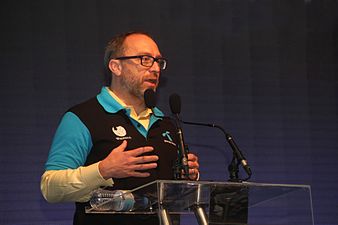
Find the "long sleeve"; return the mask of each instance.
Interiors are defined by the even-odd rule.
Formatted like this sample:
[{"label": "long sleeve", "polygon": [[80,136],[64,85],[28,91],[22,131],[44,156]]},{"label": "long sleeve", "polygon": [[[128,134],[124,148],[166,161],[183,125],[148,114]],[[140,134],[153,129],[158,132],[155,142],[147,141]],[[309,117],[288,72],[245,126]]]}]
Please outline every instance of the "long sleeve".
[{"label": "long sleeve", "polygon": [[95,189],[101,186],[113,186],[113,180],[111,179],[105,180],[99,172],[98,167],[99,162],[85,167],[80,167],[76,169],[54,170],[50,170],[46,171],[42,176],[41,181],[41,191],[45,199],[49,202],[65,202],[69,201],[84,202],[88,201],[90,198],[90,193]]},{"label": "long sleeve", "polygon": [[92,147],[92,142],[90,133],[86,126],[82,122],[74,113],[67,112],[63,117],[56,131],[46,164],[46,170],[41,178],[41,191],[43,195],[48,202],[56,202],[73,201],[82,202],[90,200],[90,192],[101,186],[109,186],[113,185],[112,179],[105,180],[101,175],[98,168],[99,162],[92,164],[88,166],[84,166],[87,157]]}]

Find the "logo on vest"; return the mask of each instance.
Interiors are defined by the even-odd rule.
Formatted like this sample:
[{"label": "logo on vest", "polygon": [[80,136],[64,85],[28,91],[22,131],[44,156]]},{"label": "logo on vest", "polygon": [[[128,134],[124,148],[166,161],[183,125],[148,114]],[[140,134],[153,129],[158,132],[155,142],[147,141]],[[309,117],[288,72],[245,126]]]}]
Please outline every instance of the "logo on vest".
[{"label": "logo on vest", "polygon": [[175,146],[177,145],[174,143],[169,131],[165,131],[167,132],[163,132],[162,135],[165,139],[164,138],[164,142]]},{"label": "logo on vest", "polygon": [[122,140],[131,139],[131,137],[130,136],[126,136],[127,134],[126,130],[125,128],[121,126],[116,126],[118,127],[112,127],[112,132],[117,136],[116,139],[117,140]]}]

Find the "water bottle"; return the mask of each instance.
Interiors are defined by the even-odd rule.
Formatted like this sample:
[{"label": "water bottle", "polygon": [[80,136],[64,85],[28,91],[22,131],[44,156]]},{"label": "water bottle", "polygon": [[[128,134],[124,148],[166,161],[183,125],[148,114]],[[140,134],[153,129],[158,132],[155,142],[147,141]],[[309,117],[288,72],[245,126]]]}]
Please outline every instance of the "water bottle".
[{"label": "water bottle", "polygon": [[123,212],[132,211],[136,209],[143,210],[149,207],[149,202],[148,198],[136,196],[132,193],[124,190],[108,190],[100,188],[93,191],[92,196],[90,200],[90,204],[93,209],[100,211],[112,211]]}]

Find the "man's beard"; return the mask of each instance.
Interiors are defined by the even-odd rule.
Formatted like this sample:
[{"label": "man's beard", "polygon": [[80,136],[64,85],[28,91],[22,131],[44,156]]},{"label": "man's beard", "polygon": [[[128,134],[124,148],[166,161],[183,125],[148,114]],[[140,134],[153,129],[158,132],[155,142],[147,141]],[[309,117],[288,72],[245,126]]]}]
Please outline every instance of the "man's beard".
[{"label": "man's beard", "polygon": [[138,80],[130,79],[123,77],[122,80],[122,86],[128,90],[128,93],[140,99],[143,99],[144,91],[146,91],[142,89],[142,83],[138,82]]}]

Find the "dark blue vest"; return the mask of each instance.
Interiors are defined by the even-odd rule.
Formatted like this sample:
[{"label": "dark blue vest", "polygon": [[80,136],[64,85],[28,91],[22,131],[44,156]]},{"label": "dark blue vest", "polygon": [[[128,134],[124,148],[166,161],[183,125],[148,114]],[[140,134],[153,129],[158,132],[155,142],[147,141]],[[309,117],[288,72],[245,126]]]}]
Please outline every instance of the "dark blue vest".
[{"label": "dark blue vest", "polygon": [[[125,110],[121,110],[116,113],[107,113],[95,97],[89,100],[68,110],[77,115],[86,126],[90,132],[92,140],[93,146],[86,160],[85,165],[89,165],[97,162],[103,159],[115,148],[121,144],[124,139],[128,142],[127,150],[129,150],[144,146],[153,146],[155,150],[151,154],[155,154],[159,156],[158,164],[157,168],[148,171],[151,175],[146,178],[136,178],[132,177],[120,179],[114,179],[114,184],[113,189],[128,190],[135,188],[139,186],[158,179],[174,179],[173,170],[177,156],[177,148],[175,144],[176,129],[172,122],[168,119],[162,119],[155,122],[148,131],[147,137],[144,137],[131,122],[131,118],[127,115]],[[136,215],[119,215],[85,214],[84,209],[89,203],[76,203],[76,211],[74,217],[74,225],[111,224],[122,225],[139,224],[137,225],[148,224],[146,225],[158,224],[157,215],[144,216]],[[121,130],[126,132],[115,132],[112,130]]]}]

